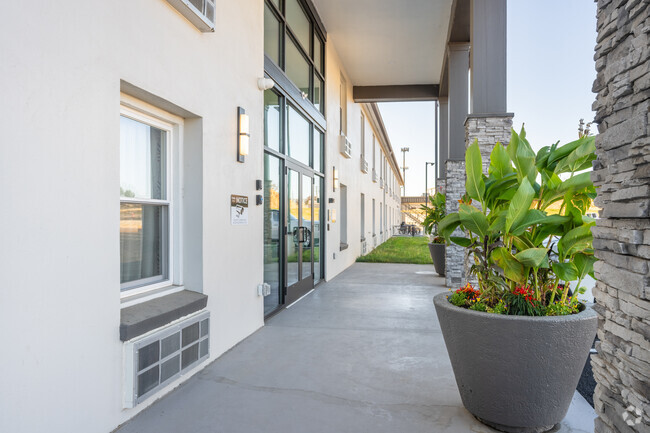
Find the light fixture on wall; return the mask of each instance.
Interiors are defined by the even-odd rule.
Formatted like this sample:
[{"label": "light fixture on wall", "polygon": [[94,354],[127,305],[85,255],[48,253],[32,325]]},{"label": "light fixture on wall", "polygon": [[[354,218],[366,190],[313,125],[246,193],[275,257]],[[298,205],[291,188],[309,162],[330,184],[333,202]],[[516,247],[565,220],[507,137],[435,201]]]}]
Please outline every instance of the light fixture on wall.
[{"label": "light fixture on wall", "polygon": [[237,126],[238,136],[237,157],[237,161],[242,163],[245,162],[245,157],[249,152],[250,131],[249,116],[245,112],[244,108],[238,107],[238,117]]},{"label": "light fixture on wall", "polygon": [[334,166],[333,169],[333,190],[335,193],[339,186],[339,180],[338,171]]},{"label": "light fixture on wall", "polygon": [[268,90],[274,87],[274,83],[275,84],[273,80],[269,78],[264,77],[258,79],[257,83],[259,90]]}]

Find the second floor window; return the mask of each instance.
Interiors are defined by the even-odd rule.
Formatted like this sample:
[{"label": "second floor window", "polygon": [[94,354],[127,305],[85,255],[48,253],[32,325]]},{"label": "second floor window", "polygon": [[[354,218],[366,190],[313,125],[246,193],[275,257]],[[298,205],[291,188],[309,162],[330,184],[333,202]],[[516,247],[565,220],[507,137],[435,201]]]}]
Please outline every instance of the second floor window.
[{"label": "second floor window", "polygon": [[324,112],[324,84],[325,80],[324,69],[324,36],[308,8],[304,5],[302,0],[266,0],[264,16],[264,46],[266,56],[280,68],[306,98],[310,100],[319,111]]}]

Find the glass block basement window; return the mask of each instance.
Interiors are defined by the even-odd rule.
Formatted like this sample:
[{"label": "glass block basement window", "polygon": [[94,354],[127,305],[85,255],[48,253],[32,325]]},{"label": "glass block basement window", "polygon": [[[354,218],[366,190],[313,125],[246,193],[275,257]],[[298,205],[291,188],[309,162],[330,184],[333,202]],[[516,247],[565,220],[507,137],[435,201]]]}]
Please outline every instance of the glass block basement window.
[{"label": "glass block basement window", "polygon": [[124,407],[133,407],[185,372],[192,369],[200,361],[209,357],[209,312],[206,311],[189,317],[176,323],[154,331],[144,336],[125,343],[125,366],[126,370],[125,379]]}]

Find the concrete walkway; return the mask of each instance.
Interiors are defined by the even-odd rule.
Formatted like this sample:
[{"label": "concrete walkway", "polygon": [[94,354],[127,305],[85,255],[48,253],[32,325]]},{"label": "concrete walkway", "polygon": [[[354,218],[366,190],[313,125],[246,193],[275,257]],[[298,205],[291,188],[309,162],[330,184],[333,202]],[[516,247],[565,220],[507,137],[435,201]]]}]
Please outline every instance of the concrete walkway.
[{"label": "concrete walkway", "polygon": [[[432,296],[444,290],[444,279],[437,276],[430,265],[410,265],[358,263],[328,283],[320,285],[314,292],[269,320],[266,326],[242,342],[177,389],[119,429],[119,433],[217,433],[293,433],[343,433],[494,432],[475,420],[462,406],[432,302]],[[593,432],[594,410],[576,393],[568,415],[559,432]]]}]

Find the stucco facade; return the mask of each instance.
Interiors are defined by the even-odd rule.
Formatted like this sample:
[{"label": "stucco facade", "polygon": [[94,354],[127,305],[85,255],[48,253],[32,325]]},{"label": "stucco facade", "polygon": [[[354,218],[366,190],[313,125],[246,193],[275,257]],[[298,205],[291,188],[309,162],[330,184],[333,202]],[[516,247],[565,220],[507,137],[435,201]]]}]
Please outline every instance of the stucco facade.
[{"label": "stucco facade", "polygon": [[[256,81],[264,75],[264,1],[219,2],[214,32],[202,33],[165,0],[139,0],[127,3],[65,1],[40,5],[37,12],[16,4],[6,4],[0,29],[2,118],[4,137],[0,150],[0,186],[6,207],[0,215],[0,261],[5,288],[0,296],[0,327],[6,331],[1,340],[9,355],[4,358],[0,385],[5,391],[0,398],[0,431],[101,432],[111,431],[265,324],[262,298],[256,288],[263,281],[263,207],[255,205],[256,179],[264,179],[263,150],[264,123],[263,94]],[[183,217],[176,222],[180,288],[205,294],[210,315],[210,356],[133,409],[123,408],[124,344],[119,337],[121,310],[165,293],[154,292],[134,297],[120,295],[120,106],[134,101],[154,114],[165,113],[182,120],[182,154],[173,174],[182,183],[177,198],[184,198]],[[340,182],[348,186],[348,250],[339,251],[339,229],[334,222],[326,232],[325,278],[330,279],[351,264],[361,252],[359,197],[366,194],[365,231],[372,230],[370,203],[385,204],[392,225],[399,208],[397,196],[391,196],[360,169],[359,148],[353,148],[351,159],[341,157],[338,148],[338,106],[338,76],[346,71],[337,58],[334,45],[327,43],[327,113],[325,197],[335,199],[323,209],[336,208],[340,199],[332,189],[332,166],[339,168]],[[250,119],[250,150],[243,164],[236,161],[237,107],[244,107]],[[231,225],[231,193],[249,197],[248,225]],[[352,89],[348,102],[349,134],[352,143],[359,143],[361,106],[352,102]],[[366,150],[371,149],[373,125],[367,119]]]}]

